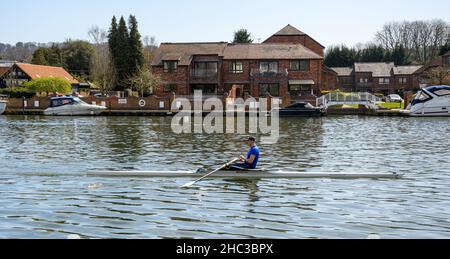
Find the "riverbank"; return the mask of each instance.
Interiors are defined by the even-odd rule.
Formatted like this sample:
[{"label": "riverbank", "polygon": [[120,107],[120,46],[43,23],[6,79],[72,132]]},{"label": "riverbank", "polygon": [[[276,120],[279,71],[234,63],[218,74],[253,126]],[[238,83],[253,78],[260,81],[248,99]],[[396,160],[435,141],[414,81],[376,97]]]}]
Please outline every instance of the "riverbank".
[{"label": "riverbank", "polygon": [[[173,100],[172,98],[162,98],[151,96],[153,97],[140,98],[136,97],[120,98],[115,97],[101,98],[92,97],[82,98],[83,101],[90,104],[105,106],[107,109],[100,116],[172,116],[178,112],[177,110],[172,110],[171,108]],[[10,98],[4,115],[43,115],[45,110],[49,107],[49,98],[45,97],[36,97],[32,98],[26,99]],[[358,108],[329,108],[326,115],[330,116],[339,115],[356,115],[379,116],[407,116],[398,110],[379,109],[375,111],[362,106]],[[206,116],[210,111],[204,111]]]}]

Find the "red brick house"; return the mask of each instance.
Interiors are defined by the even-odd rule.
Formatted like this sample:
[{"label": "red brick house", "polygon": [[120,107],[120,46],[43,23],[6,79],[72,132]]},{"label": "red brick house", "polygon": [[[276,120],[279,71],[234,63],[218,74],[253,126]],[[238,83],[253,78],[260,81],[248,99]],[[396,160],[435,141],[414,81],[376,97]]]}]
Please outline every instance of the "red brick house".
[{"label": "red brick house", "polygon": [[338,88],[343,91],[348,92],[367,92],[378,93],[386,95],[391,94],[403,94],[403,92],[417,90],[419,87],[419,80],[415,73],[423,66],[397,66],[393,63],[387,63],[380,62],[376,63],[355,63],[353,67],[342,67],[330,68],[338,74]]},{"label": "red brick house", "polygon": [[[209,43],[163,43],[157,50],[152,64],[152,71],[163,78],[164,84],[156,89],[155,94],[163,96],[174,92],[178,95],[191,95],[195,90],[200,89],[207,95],[231,95],[237,97],[253,96],[258,97],[270,95],[278,97],[284,97],[288,96],[292,99],[305,99],[310,100],[319,95],[324,85],[323,75],[335,75],[334,71],[324,70],[323,59],[323,53],[324,47],[307,35],[289,25],[260,44],[231,44],[223,42]],[[333,84],[335,77],[330,79]]]},{"label": "red brick house", "polygon": [[[435,58],[431,62],[415,72],[414,75],[420,83],[420,87],[424,87],[428,85],[429,85],[428,79],[426,77],[427,74],[430,70],[438,68],[448,68],[450,72],[450,51],[443,55]],[[447,79],[448,80],[450,81],[450,74]]]}]

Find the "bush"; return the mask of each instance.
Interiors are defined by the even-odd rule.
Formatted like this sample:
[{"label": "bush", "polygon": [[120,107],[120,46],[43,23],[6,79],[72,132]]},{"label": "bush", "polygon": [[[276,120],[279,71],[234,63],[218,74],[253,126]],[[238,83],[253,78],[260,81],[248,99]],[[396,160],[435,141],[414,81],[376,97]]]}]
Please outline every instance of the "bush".
[{"label": "bush", "polygon": [[40,79],[35,79],[31,81],[24,83],[23,86],[24,87],[30,90],[35,92],[39,92],[56,93],[67,94],[71,93],[72,89],[71,83],[67,80],[62,78],[38,78]]},{"label": "bush", "polygon": [[0,90],[0,94],[9,96],[12,98],[20,98],[24,97],[27,98],[31,98],[35,96],[36,94],[36,92],[32,90],[22,87],[15,87],[17,88],[7,89],[2,89]]}]

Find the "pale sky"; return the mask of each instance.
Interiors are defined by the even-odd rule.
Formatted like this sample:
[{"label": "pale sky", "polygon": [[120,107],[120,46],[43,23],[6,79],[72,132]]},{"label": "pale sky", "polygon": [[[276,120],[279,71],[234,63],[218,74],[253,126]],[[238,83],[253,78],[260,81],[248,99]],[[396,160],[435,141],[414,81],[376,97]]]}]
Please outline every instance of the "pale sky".
[{"label": "pale sky", "polygon": [[191,42],[214,41],[232,41],[233,32],[241,28],[246,28],[251,32],[255,40],[264,40],[288,24],[292,25],[311,36],[325,46],[335,45],[343,43],[350,46],[371,41],[376,31],[382,28],[384,23],[394,21],[442,19],[450,23],[450,0],[378,0],[374,1],[326,0],[315,1],[293,0],[168,0],[163,1],[141,0],[79,0],[75,1],[59,0],[32,0],[10,1],[1,0],[0,9],[2,24],[0,28],[0,42],[14,44],[19,41],[26,42],[59,42],[69,39],[88,39],[88,29],[94,25],[108,30],[112,15],[128,17],[131,13],[138,17],[141,35],[155,36],[158,42]]}]

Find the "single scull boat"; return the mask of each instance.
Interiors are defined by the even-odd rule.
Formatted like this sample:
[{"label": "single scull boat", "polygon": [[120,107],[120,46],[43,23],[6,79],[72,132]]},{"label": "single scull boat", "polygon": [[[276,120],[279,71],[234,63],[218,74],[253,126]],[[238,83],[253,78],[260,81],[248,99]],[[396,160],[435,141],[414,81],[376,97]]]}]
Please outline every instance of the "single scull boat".
[{"label": "single scull boat", "polygon": [[[300,179],[317,178],[340,179],[399,179],[403,177],[403,175],[396,173],[352,173],[320,172],[296,172],[280,171],[258,170],[239,171],[233,170],[222,170],[208,177],[210,178],[231,179]],[[88,172],[88,176],[97,177],[126,177],[159,178],[197,178],[203,175],[200,173],[189,171],[92,171]]]}]

